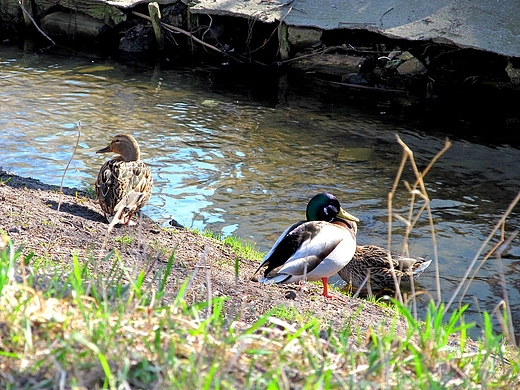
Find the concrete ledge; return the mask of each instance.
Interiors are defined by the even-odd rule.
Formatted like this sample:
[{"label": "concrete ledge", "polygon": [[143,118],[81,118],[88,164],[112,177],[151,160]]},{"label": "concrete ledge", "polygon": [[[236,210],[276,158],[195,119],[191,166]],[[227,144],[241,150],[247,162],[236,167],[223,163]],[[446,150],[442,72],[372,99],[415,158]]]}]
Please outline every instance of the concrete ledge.
[{"label": "concrete ledge", "polygon": [[91,17],[80,13],[54,12],[44,17],[41,22],[42,29],[48,34],[61,36],[97,39],[107,30],[107,27],[103,21]]}]

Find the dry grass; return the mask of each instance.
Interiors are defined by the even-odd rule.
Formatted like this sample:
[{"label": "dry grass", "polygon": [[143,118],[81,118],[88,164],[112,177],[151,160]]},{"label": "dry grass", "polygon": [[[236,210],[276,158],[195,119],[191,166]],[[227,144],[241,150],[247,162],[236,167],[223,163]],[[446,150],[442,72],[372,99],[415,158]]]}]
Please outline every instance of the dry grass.
[{"label": "dry grass", "polygon": [[2,253],[2,265],[0,307],[0,335],[2,346],[0,361],[0,381],[8,388],[147,388],[300,388],[331,387],[352,388],[385,387],[410,388],[496,386],[518,383],[518,357],[510,353],[514,361],[509,361],[501,337],[494,335],[489,320],[486,329],[486,336],[479,344],[465,338],[470,325],[463,322],[463,311],[455,311],[448,317],[444,317],[442,305],[438,310],[432,303],[424,323],[415,320],[407,308],[396,303],[410,326],[405,337],[375,327],[364,333],[353,327],[340,331],[324,330],[318,319],[307,319],[303,322],[280,311],[267,313],[251,324],[226,319],[224,297],[208,297],[208,301],[188,306],[183,297],[190,281],[185,282],[172,304],[161,305],[156,297],[164,292],[148,295],[138,279],[126,290],[120,290],[110,296],[109,290],[98,290],[87,282],[93,278],[76,258],[67,280],[73,292],[67,297],[51,297],[25,284],[17,283],[8,265],[20,261],[20,255],[5,238],[6,249]]}]

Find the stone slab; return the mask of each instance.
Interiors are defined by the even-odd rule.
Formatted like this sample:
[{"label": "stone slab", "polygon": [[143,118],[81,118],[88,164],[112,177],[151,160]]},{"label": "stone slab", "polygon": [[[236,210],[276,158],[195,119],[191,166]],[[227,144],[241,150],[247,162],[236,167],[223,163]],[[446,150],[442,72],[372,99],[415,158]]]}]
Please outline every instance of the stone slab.
[{"label": "stone slab", "polygon": [[393,38],[400,38],[412,40],[431,40],[441,43],[451,43],[464,48],[473,48],[492,52],[507,56],[520,57],[520,0],[428,0],[305,0],[199,0],[190,6],[191,13],[198,14],[223,15],[252,18],[268,23],[283,21],[290,26],[313,27],[324,30],[341,29],[363,29],[380,33]]}]

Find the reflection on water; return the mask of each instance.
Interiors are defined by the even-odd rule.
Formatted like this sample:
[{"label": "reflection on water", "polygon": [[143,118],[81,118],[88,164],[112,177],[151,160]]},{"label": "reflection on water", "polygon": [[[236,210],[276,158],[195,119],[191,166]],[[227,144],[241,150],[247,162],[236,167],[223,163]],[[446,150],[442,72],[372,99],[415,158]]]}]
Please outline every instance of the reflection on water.
[{"label": "reflection on water", "polygon": [[[334,193],[348,210],[361,219],[358,242],[386,245],[387,223],[387,195],[392,186],[401,158],[401,150],[395,139],[396,132],[413,149],[420,170],[444,146],[444,136],[384,115],[369,115],[346,105],[326,103],[290,90],[286,91],[283,104],[263,104],[250,98],[246,92],[214,91],[209,79],[188,71],[169,71],[134,69],[108,61],[102,63],[29,54],[10,48],[0,48],[0,143],[2,147],[1,166],[9,171],[58,185],[76,140],[78,124],[81,120],[81,139],[72,164],[65,178],[65,186],[92,187],[98,170],[106,156],[94,154],[118,132],[131,132],[140,143],[144,160],[151,166],[156,185],[145,213],[165,225],[173,218],[184,225],[237,235],[255,242],[260,250],[266,251],[288,224],[303,218],[306,203],[315,193],[325,190]],[[520,188],[520,149],[510,145],[489,145],[454,137],[452,147],[435,165],[426,178],[436,230],[443,298],[447,300],[482,243]],[[501,298],[496,260],[484,264],[468,291],[467,303],[475,297],[481,309],[491,310]],[[512,258],[520,256],[519,238],[511,244],[510,256],[504,263],[512,306],[520,309],[520,262]],[[421,218],[410,239],[410,254],[430,258],[434,253],[427,218]],[[421,275],[421,285],[436,297],[433,268]],[[406,214],[409,198],[401,189],[393,201],[396,209]],[[399,250],[405,227],[398,220],[394,224],[394,249]],[[507,230],[512,231],[520,225],[518,208],[509,219]],[[413,175],[408,166],[402,178],[413,182]],[[452,129],[442,129],[444,133],[457,133],[455,122]],[[517,314],[515,325],[520,329],[520,319]],[[473,305],[472,313],[477,313],[478,305]]]}]

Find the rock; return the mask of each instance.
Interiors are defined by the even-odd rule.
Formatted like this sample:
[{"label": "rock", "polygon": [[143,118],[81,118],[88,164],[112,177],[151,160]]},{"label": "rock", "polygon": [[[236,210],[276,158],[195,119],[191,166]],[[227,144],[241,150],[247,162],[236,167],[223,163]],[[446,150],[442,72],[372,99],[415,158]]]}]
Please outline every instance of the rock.
[{"label": "rock", "polygon": [[398,59],[394,59],[387,61],[385,64],[385,69],[395,69],[400,65],[402,64],[402,61]]},{"label": "rock", "polygon": [[410,52],[406,51],[399,53],[397,52],[393,52],[389,54],[391,55],[394,53],[395,58],[400,60],[404,62],[412,59],[415,58]]},{"label": "rock", "polygon": [[181,2],[178,2],[173,5],[166,7],[161,11],[162,15],[162,21],[168,24],[184,29],[186,29],[187,22],[186,19],[187,10],[187,6]]},{"label": "rock", "polygon": [[129,53],[137,53],[144,52],[149,50],[153,47],[155,39],[152,27],[143,25],[140,24],[126,31],[124,37],[120,39],[119,48],[120,50]]},{"label": "rock", "polygon": [[506,72],[510,79],[512,84],[516,85],[520,85],[520,68],[515,68],[511,62],[512,61],[509,61],[507,66],[506,67]]},{"label": "rock", "polygon": [[297,295],[296,294],[293,290],[290,290],[285,293],[285,297],[286,299],[295,300]]},{"label": "rock", "polygon": [[412,57],[401,64],[397,68],[397,72],[401,75],[405,75],[410,76],[426,74],[427,70],[423,63],[415,57]]},{"label": "rock", "polygon": [[20,7],[18,1],[2,1],[2,9],[0,12],[0,21],[1,21],[0,25],[5,24],[11,23],[15,24],[20,23],[23,19],[23,12]]},{"label": "rock", "polygon": [[419,75],[423,74],[427,72],[427,70],[423,63],[407,51],[402,52],[398,51],[392,51],[389,55],[384,57],[380,57],[379,60],[386,59],[385,65],[385,69],[390,70],[396,70],[401,75],[411,76],[412,75]]},{"label": "rock", "polygon": [[79,37],[89,39],[99,39],[102,34],[106,32],[108,28],[103,21],[91,17],[82,13],[54,12],[43,17],[41,21],[41,27],[48,35],[65,36],[71,38]]},{"label": "rock", "polygon": [[388,57],[389,60],[393,60],[398,56],[402,54],[403,53],[399,50],[394,50],[390,52],[387,57]]},{"label": "rock", "polygon": [[296,60],[292,63],[293,68],[300,70],[339,76],[342,76],[353,73],[358,73],[365,60],[364,57],[336,54],[318,54],[314,56],[310,56],[305,53],[297,53],[295,56]]},{"label": "rock", "polygon": [[352,73],[342,77],[342,82],[346,82],[351,84],[360,85],[368,85],[368,82],[364,76],[358,73]]},{"label": "rock", "polygon": [[8,233],[13,234],[19,234],[21,230],[20,227],[16,226],[12,226],[14,227],[9,228]]},{"label": "rock", "polygon": [[317,44],[321,43],[322,31],[317,29],[297,27],[293,26],[288,26],[288,40],[290,45],[296,49],[301,49],[314,46]]}]

